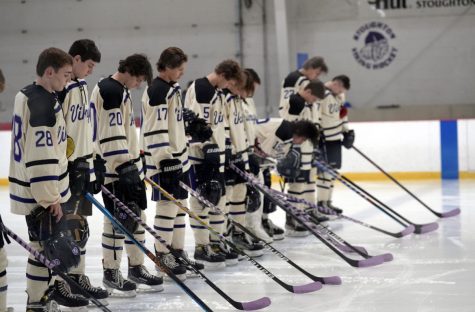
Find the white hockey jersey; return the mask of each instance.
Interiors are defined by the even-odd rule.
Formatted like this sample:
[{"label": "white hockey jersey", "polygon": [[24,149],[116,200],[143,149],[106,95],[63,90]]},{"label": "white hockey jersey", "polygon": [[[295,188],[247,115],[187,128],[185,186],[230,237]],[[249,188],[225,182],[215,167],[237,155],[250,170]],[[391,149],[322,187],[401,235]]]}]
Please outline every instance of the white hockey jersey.
[{"label": "white hockey jersey", "polygon": [[319,101],[320,109],[321,123],[321,127],[323,131],[324,136],[326,141],[336,141],[342,139],[342,133],[348,131],[347,117],[340,119],[340,110],[343,104],[343,99],[341,96],[335,95],[328,89],[326,89],[324,98]]},{"label": "white hockey jersey", "polygon": [[83,157],[88,161],[90,170],[90,181],[94,181],[95,179],[93,163],[93,133],[91,112],[88,95],[87,84],[85,80],[81,79],[77,79],[69,82],[63,91],[58,94],[58,98],[61,105],[66,125],[67,135],[74,141],[74,149],[68,159],[68,161],[73,161],[79,157]]},{"label": "white hockey jersey", "polygon": [[142,162],[140,158],[140,151],[133,111],[129,90],[118,81],[111,77],[107,77],[100,81],[93,90],[91,96],[91,108],[96,114],[94,129],[97,129],[97,136],[96,141],[97,151],[106,162],[105,185],[118,179],[117,167],[132,160],[138,168],[143,179],[143,173]]},{"label": "white hockey jersey", "polygon": [[278,159],[285,157],[292,146],[292,140],[293,136],[290,122],[285,120],[272,120],[268,118],[266,119],[261,119],[257,120],[255,129],[256,139],[256,144],[255,148],[261,150],[271,157]]},{"label": "white hockey jersey", "polygon": [[225,111],[225,99],[222,90],[214,87],[205,76],[194,81],[187,90],[184,106],[196,113],[200,118],[204,118],[211,127],[213,134],[209,141],[203,143],[195,141],[190,141],[189,153],[189,157],[191,164],[200,164],[203,159],[202,147],[206,144],[217,144],[220,151],[220,166],[219,171],[224,173],[225,152],[226,132],[225,130],[227,122],[224,117]]},{"label": "white hockey jersey", "polygon": [[16,96],[13,111],[11,142],[11,152],[9,174],[10,207],[13,214],[28,215],[35,208],[39,206],[46,208],[53,204],[66,202],[70,198],[68,171],[67,172],[68,162],[66,156],[67,138],[65,121],[55,93],[50,93],[41,86],[36,84],[32,84],[22,89]]},{"label": "white hockey jersey", "polygon": [[242,98],[233,94],[226,90],[225,93],[226,95],[225,118],[227,121],[227,128],[226,126],[227,137],[229,137],[232,148],[232,155],[240,156],[246,165],[246,169],[248,169],[248,155],[247,151],[249,146],[248,145],[247,136],[245,128],[245,113],[243,107],[243,102]]},{"label": "white hockey jersey", "polygon": [[295,94],[299,91],[304,89],[306,85],[310,82],[308,78],[302,74],[299,70],[297,70],[290,73],[284,80],[282,84],[279,106],[279,111],[280,117],[285,118],[287,117],[289,108],[288,104],[289,104],[287,100],[289,99],[291,95]]},{"label": "white hockey jersey", "polygon": [[188,171],[190,167],[188,156],[188,145],[183,118],[183,106],[181,100],[181,90],[179,84],[175,82],[168,82],[158,77],[153,80],[151,85],[145,91],[142,98],[142,130],[141,132],[147,167],[147,176],[150,177],[160,172],[160,161],[166,159],[179,159],[182,163],[184,172]]}]

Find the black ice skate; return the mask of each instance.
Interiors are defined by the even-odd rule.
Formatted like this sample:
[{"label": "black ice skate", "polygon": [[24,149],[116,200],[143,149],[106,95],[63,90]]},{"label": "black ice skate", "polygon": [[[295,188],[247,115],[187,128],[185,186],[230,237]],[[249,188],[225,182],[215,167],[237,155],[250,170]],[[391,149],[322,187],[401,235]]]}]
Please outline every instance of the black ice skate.
[{"label": "black ice skate", "polygon": [[262,219],[262,225],[267,234],[274,240],[280,240],[284,239],[284,237],[285,231],[281,228],[275,225],[270,219],[266,218],[267,219]]},{"label": "black ice skate", "polygon": [[110,297],[136,297],[136,284],[128,280],[123,278],[122,274],[119,269],[104,269],[103,276],[103,284],[108,292]]},{"label": "black ice skate", "polygon": [[235,230],[232,234],[232,240],[235,245],[240,249],[244,251],[248,256],[253,257],[259,257],[263,255],[263,251],[264,249],[263,245],[256,243],[253,242],[248,235],[247,236],[244,232],[240,232]]},{"label": "black ice skate", "polygon": [[313,223],[318,224],[329,221],[330,219],[330,218],[323,214],[319,212],[320,208],[317,209],[313,208],[309,208],[305,210]]},{"label": "black ice skate", "polygon": [[135,283],[136,283],[137,291],[140,292],[158,292],[163,291],[163,278],[161,277],[150,274],[143,264],[136,266],[129,266],[128,271],[128,279]]},{"label": "black ice skate", "polygon": [[195,261],[204,265],[206,269],[217,269],[225,267],[225,258],[222,254],[217,254],[212,250],[211,245],[197,245],[195,248],[194,257]]},{"label": "black ice skate", "polygon": [[56,280],[54,284],[54,290],[50,293],[49,298],[52,300],[56,301],[57,304],[61,306],[67,307],[69,311],[87,311],[87,306],[89,305],[89,301],[82,296],[74,294],[71,291],[69,284],[61,280]]},{"label": "black ice skate", "polygon": [[326,206],[330,208],[337,214],[338,214],[338,215],[343,213],[343,210],[333,205],[331,200],[330,200],[326,202]]},{"label": "black ice skate", "polygon": [[[186,280],[186,266],[178,262],[176,258],[170,253],[163,253],[157,252],[156,255],[162,265],[166,266],[168,269],[182,281]],[[157,266],[156,269],[157,271],[161,272],[161,271]]]},{"label": "black ice skate", "polygon": [[[68,276],[78,284],[82,289],[86,291],[94,298],[101,302],[105,306],[109,304],[106,299],[108,296],[108,292],[104,289],[97,287],[92,286],[90,282],[89,277],[83,274],[68,274]],[[79,289],[74,285],[70,285],[71,292],[74,294],[80,295],[81,293]]]},{"label": "black ice skate", "polygon": [[216,253],[225,257],[225,262],[226,266],[232,266],[237,264],[238,262],[238,255],[237,253],[233,251],[222,242],[218,241],[219,242],[214,242],[211,244],[212,250]]},{"label": "black ice skate", "polygon": [[50,286],[43,296],[39,302],[29,302],[26,307],[26,312],[61,312],[59,306],[56,301],[52,300],[50,296],[55,290],[54,291],[54,286]]},{"label": "black ice skate", "polygon": [[292,216],[288,215],[286,215],[286,222],[285,227],[286,231],[286,235],[290,237],[305,237],[309,235],[310,234],[308,230],[297,222]]}]

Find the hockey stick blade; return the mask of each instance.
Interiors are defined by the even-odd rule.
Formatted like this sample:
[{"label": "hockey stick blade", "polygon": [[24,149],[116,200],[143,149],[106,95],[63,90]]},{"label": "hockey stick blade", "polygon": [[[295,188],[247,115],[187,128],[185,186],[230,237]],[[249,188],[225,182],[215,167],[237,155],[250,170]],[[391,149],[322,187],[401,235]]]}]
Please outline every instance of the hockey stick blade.
[{"label": "hockey stick blade", "polygon": [[268,297],[264,297],[253,301],[245,302],[234,302],[233,306],[237,309],[246,311],[250,311],[262,309],[270,305],[271,301]]},{"label": "hockey stick blade", "polygon": [[415,234],[423,234],[431,232],[437,230],[439,226],[438,223],[434,222],[433,223],[423,224],[419,224],[415,225]]},{"label": "hockey stick blade", "polygon": [[436,215],[441,218],[447,218],[455,216],[460,214],[461,212],[460,208],[456,208],[447,212],[437,212]]},{"label": "hockey stick blade", "polygon": [[379,256],[374,256],[370,258],[359,260],[353,260],[354,264],[353,262],[352,266],[361,268],[370,267],[374,266],[379,265],[385,262],[384,257],[381,255],[377,255]]},{"label": "hockey stick blade", "polygon": [[312,282],[304,285],[292,286],[292,292],[295,293],[300,294],[312,292],[320,290],[322,288],[322,284],[319,282]]},{"label": "hockey stick blade", "polygon": [[403,237],[411,234],[414,233],[415,229],[415,226],[414,225],[410,225],[407,227],[402,231],[398,233],[398,237]]},{"label": "hockey stick blade", "polygon": [[341,278],[337,276],[332,276],[328,277],[323,277],[322,276],[321,281],[323,284],[334,285],[341,285],[342,283]]}]

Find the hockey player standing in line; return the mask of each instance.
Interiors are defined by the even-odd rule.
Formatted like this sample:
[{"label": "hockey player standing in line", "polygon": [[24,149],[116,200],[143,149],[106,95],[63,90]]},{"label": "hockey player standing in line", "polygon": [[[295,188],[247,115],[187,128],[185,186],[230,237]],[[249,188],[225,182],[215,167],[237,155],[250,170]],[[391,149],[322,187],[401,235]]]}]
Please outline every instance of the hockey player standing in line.
[{"label": "hockey player standing in line", "polygon": [[[25,87],[16,95],[13,113],[13,121],[9,178],[10,203],[12,213],[26,216],[29,234],[30,246],[39,251],[44,251],[44,241],[49,238],[40,228],[46,226],[55,228],[63,216],[62,206],[70,197],[68,170],[68,162],[66,156],[67,139],[65,121],[55,92],[62,91],[71,77],[73,60],[70,55],[58,48],[48,48],[39,55],[36,70],[37,78],[34,83]],[[49,286],[55,279],[47,267],[30,255],[26,270],[28,300],[26,311],[49,311],[57,307],[55,301],[60,304],[65,304],[68,300],[54,286]],[[34,216],[41,216],[43,222],[51,221],[49,225],[41,222]]]},{"label": "hockey player standing in line", "polygon": [[[224,181],[225,149],[225,141],[226,137],[224,113],[225,107],[225,100],[222,90],[230,85],[239,83],[241,76],[241,69],[238,63],[232,60],[225,60],[218,64],[213,72],[202,78],[195,80],[186,91],[185,106],[200,117],[205,119],[212,129],[212,135],[210,139],[204,142],[192,139],[190,143],[190,158],[192,167],[190,174],[191,187],[224,211],[226,199]],[[226,248],[217,254],[213,249],[210,243],[210,233],[207,229],[191,218],[190,223],[194,233],[196,246],[194,256],[195,260],[209,267],[217,268],[237,263],[237,254]],[[210,213],[208,208],[204,208],[199,201],[194,198],[190,198],[190,207],[206,222],[220,233],[224,233],[225,218],[217,213]]]},{"label": "hockey player standing in line", "polygon": [[279,109],[279,113],[282,118],[286,118],[288,114],[289,107],[287,101],[291,95],[296,93],[304,88],[309,82],[309,81],[317,79],[320,75],[324,73],[328,73],[328,68],[323,58],[316,56],[318,57],[313,57],[305,61],[302,67],[298,70],[292,72],[287,75],[283,82],[281,91]]},{"label": "hockey player standing in line", "polygon": [[[161,54],[157,64],[159,74],[145,91],[142,98],[143,136],[143,142],[147,168],[146,174],[187,207],[188,192],[180,187],[179,182],[182,181],[189,186],[189,172],[190,166],[188,158],[188,144],[185,132],[184,116],[180,86],[177,81],[181,78],[184,73],[187,62],[187,56],[180,48],[171,47],[164,50]],[[152,200],[156,202],[156,213],[154,227],[158,233],[166,242],[185,256],[184,248],[185,236],[185,212],[181,211],[176,205],[165,197],[158,190],[153,190]],[[170,268],[174,274],[182,280],[186,279],[186,266],[179,262],[162,243],[156,240],[155,247],[157,256],[163,264]],[[198,269],[203,269],[202,264],[196,264]]]},{"label": "hockey player standing in line", "polygon": [[[319,120],[319,112],[316,100],[323,98],[324,92],[324,86],[322,82],[315,80],[307,83],[305,87],[293,94],[283,102],[283,106],[288,108],[288,113],[285,119],[290,121],[301,120],[310,120],[316,127],[318,123],[314,121]],[[315,202],[315,180],[316,170],[312,167],[314,146],[312,143],[317,142],[317,138],[310,138],[310,140],[306,140],[299,146],[293,146],[301,156],[300,163],[300,168],[299,175],[291,176],[284,176],[286,182],[288,182],[288,193],[294,196],[303,198],[309,201]],[[299,224],[291,217],[287,215],[286,224],[287,236],[305,236],[309,234],[308,231]],[[301,204],[295,206],[302,210],[306,207]],[[317,212],[312,210],[313,215]],[[325,221],[324,218],[319,221]]]},{"label": "hockey player standing in line", "polygon": [[[244,86],[246,83],[247,77],[243,72],[240,84],[231,85],[225,91],[226,99],[225,110],[226,130],[229,141],[227,144],[230,148],[230,153],[227,152],[229,159],[226,164],[232,163],[238,168],[243,171],[249,171],[248,147],[247,137],[245,129],[245,113],[243,107],[243,99],[240,94],[243,94]],[[230,219],[244,225],[246,220],[246,194],[248,189],[246,185],[246,181],[227,165],[225,169],[226,191],[226,212],[229,212]],[[250,256],[256,257],[263,255],[263,246],[253,242],[249,236],[236,227],[232,226],[230,221],[228,221],[229,234],[236,245]],[[247,202],[252,211],[258,209],[256,206],[259,200],[253,200]],[[248,191],[253,192],[255,195],[260,196],[253,188]]]},{"label": "hockey player standing in line", "polygon": [[[7,308],[7,290],[8,286],[6,274],[6,268],[8,264],[7,256],[6,252],[4,248],[4,237],[3,233],[0,233],[0,312],[14,312],[13,308]],[[5,78],[0,68],[0,93],[4,92],[5,84]],[[2,223],[0,215],[0,226]]]},{"label": "hockey player standing in line", "polygon": [[[91,95],[91,107],[96,110],[97,144],[98,153],[106,162],[105,187],[132,209],[144,220],[147,203],[142,164],[131,99],[129,90],[139,87],[144,80],[150,81],[152,77],[152,68],[146,56],[141,54],[134,54],[119,62],[118,71],[111,76],[103,79],[96,85]],[[125,241],[128,260],[128,280],[123,278],[120,269],[124,239],[124,235],[115,231],[109,219],[104,216],[104,231],[102,236],[103,258],[103,283],[111,296],[132,297],[136,295],[137,283],[145,291],[163,291],[163,279],[150,274],[144,266],[144,253],[130,241]],[[134,237],[140,242],[144,242],[145,234],[143,227],[131,226],[130,231],[134,231]],[[104,205],[111,213],[115,213],[115,206],[112,200],[103,194]],[[128,226],[135,223],[127,218],[124,222]]]},{"label": "hockey player standing in line", "polygon": [[[341,111],[343,105],[345,92],[350,89],[350,79],[345,75],[340,75],[333,78],[332,80],[325,83],[326,88],[324,97],[319,101],[322,132],[323,139],[320,145],[321,157],[330,164],[334,169],[341,169],[341,152],[342,138],[344,146],[350,149],[354,140],[354,132],[348,128],[346,112],[346,108]],[[332,208],[338,213],[342,213],[342,210],[332,205],[332,198],[334,179],[329,173],[319,171],[317,182],[317,201],[320,212],[332,214],[325,208]]]},{"label": "hockey player standing in line", "polygon": [[[95,175],[90,173],[93,168],[93,134],[87,84],[84,78],[92,73],[95,66],[101,59],[101,54],[94,42],[88,39],[82,39],[74,42],[70,48],[69,53],[73,59],[72,80],[68,83],[63,91],[58,93],[58,98],[61,105],[66,124],[66,130],[68,137],[68,166],[71,196],[67,203],[63,204],[64,219],[69,231],[71,228],[78,229],[70,234],[81,247],[81,261],[79,266],[71,270],[68,275],[95,298],[107,304],[104,299],[108,297],[107,291],[99,287],[93,287],[88,277],[85,273],[85,260],[86,250],[85,245],[88,239],[89,231],[86,217],[92,215],[92,204],[83,197],[84,191],[93,191],[92,184],[95,180]],[[81,292],[71,284],[69,289],[59,277],[59,290],[71,297],[71,302],[81,299],[67,293],[79,294]]]},{"label": "hockey player standing in line", "polygon": [[[244,124],[246,131],[247,137],[249,161],[249,168],[253,174],[263,181],[266,186],[271,187],[271,175],[269,166],[264,166],[265,161],[261,161],[255,153],[254,145],[256,140],[256,133],[257,116],[256,105],[253,97],[256,90],[261,84],[261,80],[255,70],[251,68],[246,68],[244,72],[246,76],[246,82],[244,86],[245,97],[243,101],[243,105],[246,121]],[[280,240],[284,238],[284,230],[275,225],[268,217],[268,214],[275,211],[275,206],[266,197],[261,195],[261,203],[259,209],[252,211],[247,206],[246,219],[246,224],[251,231],[258,237],[269,243],[275,240]]]}]

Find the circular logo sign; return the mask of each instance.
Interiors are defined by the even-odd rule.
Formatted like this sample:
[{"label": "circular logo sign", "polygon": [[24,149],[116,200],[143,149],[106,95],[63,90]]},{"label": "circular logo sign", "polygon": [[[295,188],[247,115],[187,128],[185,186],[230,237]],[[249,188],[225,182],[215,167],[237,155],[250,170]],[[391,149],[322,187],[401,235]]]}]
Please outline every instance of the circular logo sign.
[{"label": "circular logo sign", "polygon": [[394,60],[398,51],[392,44],[392,40],[396,38],[396,37],[393,31],[387,24],[380,22],[370,22],[360,27],[355,33],[353,37],[357,44],[357,46],[352,49],[352,53],[355,59],[359,64],[368,69],[381,69],[390,65]]}]

